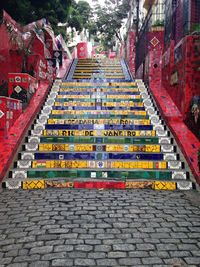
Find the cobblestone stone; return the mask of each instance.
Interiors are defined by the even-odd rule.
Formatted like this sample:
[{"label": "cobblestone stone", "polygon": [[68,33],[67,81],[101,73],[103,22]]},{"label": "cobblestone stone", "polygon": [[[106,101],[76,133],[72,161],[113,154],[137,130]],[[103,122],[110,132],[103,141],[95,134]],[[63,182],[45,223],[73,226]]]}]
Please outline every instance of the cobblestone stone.
[{"label": "cobblestone stone", "polygon": [[75,266],[95,266],[95,260],[91,259],[75,259]]},{"label": "cobblestone stone", "polygon": [[137,250],[141,250],[148,251],[156,249],[154,248],[156,247],[152,244],[145,243],[147,244],[137,244],[136,246]]},{"label": "cobblestone stone", "polygon": [[200,250],[196,251],[191,251],[192,255],[197,256],[199,256],[200,258]]},{"label": "cobblestone stone", "polygon": [[[14,263],[7,265],[10,267],[27,267],[28,265],[28,263],[24,263],[26,262],[22,263]],[[0,264],[0,266],[1,266],[1,265]],[[3,266],[3,265],[2,264],[2,266]]]},{"label": "cobblestone stone", "polygon": [[142,261],[143,264],[151,266],[152,265],[158,264],[162,264],[164,262],[158,257],[145,257],[147,258],[143,258]]},{"label": "cobblestone stone", "polygon": [[46,254],[41,257],[42,258],[40,259],[45,261],[46,260],[50,261],[54,259],[59,259],[66,258],[67,254],[66,252],[59,252],[61,253],[56,253]]},{"label": "cobblestone stone", "polygon": [[13,261],[16,262],[27,262],[36,261],[40,259],[40,255],[35,254],[33,255],[21,256],[15,257]]},{"label": "cobblestone stone", "polygon": [[119,244],[123,244],[124,243],[122,239],[104,239],[106,240],[102,240],[103,244],[108,245]]},{"label": "cobblestone stone", "polygon": [[59,245],[63,245],[65,241],[64,239],[60,240],[55,240],[45,241],[45,245],[49,246],[53,245],[54,246]]},{"label": "cobblestone stone", "polygon": [[137,258],[125,258],[123,259],[119,259],[119,264],[125,266],[139,266],[137,265],[141,264],[141,259]]},{"label": "cobblestone stone", "polygon": [[22,244],[10,244],[12,245],[3,246],[1,247],[1,251],[4,252],[12,250],[18,250],[22,248]]},{"label": "cobblestone stone", "polygon": [[71,259],[56,259],[52,261],[52,266],[58,266],[56,267],[67,266],[75,266],[73,264],[73,260]]},{"label": "cobblestone stone", "polygon": [[69,258],[87,258],[87,253],[85,252],[69,252],[68,255]]},{"label": "cobblestone stone", "polygon": [[117,261],[114,259],[100,259],[98,260],[97,261],[97,265],[104,266],[117,266]]},{"label": "cobblestone stone", "polygon": [[98,229],[94,228],[96,229],[91,229],[87,230],[89,231],[89,234],[100,234],[105,233],[105,230],[104,229],[100,229],[96,228]]},{"label": "cobblestone stone", "polygon": [[11,257],[5,257],[3,258],[2,258],[0,263],[3,265],[5,265],[11,263],[11,262],[13,258]]},{"label": "cobblestone stone", "polygon": [[95,251],[102,252],[107,252],[111,251],[111,246],[107,245],[96,245],[94,248]]},{"label": "cobblestone stone", "polygon": [[53,248],[53,246],[43,246],[39,247],[35,247],[30,250],[30,254],[44,254],[52,252]]},{"label": "cobblestone stone", "polygon": [[54,246],[54,251],[56,252],[67,251],[70,252],[68,251],[73,251],[73,246],[71,245],[69,245],[65,244],[67,245],[62,245]]},{"label": "cobblestone stone", "polygon": [[184,259],[178,258],[171,258],[169,259],[165,259],[163,260],[165,264],[168,264],[172,266],[176,266],[180,267],[178,266],[184,267],[188,267],[188,266],[185,261]]},{"label": "cobblestone stone", "polygon": [[139,258],[148,257],[149,256],[149,252],[145,251],[130,251],[128,254],[129,257],[132,258]]},{"label": "cobblestone stone", "polygon": [[81,251],[88,252],[93,250],[93,246],[89,245],[78,245],[73,248],[77,251]]},{"label": "cobblestone stone", "polygon": [[77,245],[84,244],[84,240],[80,239],[68,239],[70,240],[65,240],[65,244],[70,245]]},{"label": "cobblestone stone", "polygon": [[26,243],[33,242],[37,239],[36,238],[35,236],[27,236],[17,239],[17,243]]},{"label": "cobblestone stone", "polygon": [[102,252],[90,252],[92,253],[88,253],[88,258],[95,259],[105,259],[106,257],[106,253]]},{"label": "cobblestone stone", "polygon": [[[18,231],[20,230],[18,228],[16,233],[12,233],[8,234],[8,238],[21,238],[26,236],[28,234],[25,232]],[[1,238],[2,240],[2,237]]]},{"label": "cobblestone stone", "polygon": [[124,252],[119,251],[115,252],[111,251],[113,252],[108,252],[108,258],[123,258],[127,256],[127,254],[128,253]]},{"label": "cobblestone stone", "polygon": [[[17,250],[11,250],[5,253],[5,257],[14,257],[18,256],[19,251]],[[1,257],[3,256],[2,254]]]},{"label": "cobblestone stone", "polygon": [[40,241],[49,241],[58,239],[58,235],[52,234],[44,234],[46,235],[41,235],[37,237],[37,240]]},{"label": "cobblestone stone", "polygon": [[29,267],[49,267],[50,266],[50,262],[48,261],[36,261],[31,263],[30,262]]},{"label": "cobblestone stone", "polygon": [[196,258],[192,257],[187,257],[183,259],[185,260],[187,264],[194,264],[198,266],[200,265],[200,257],[194,257]]},{"label": "cobblestone stone", "polygon": [[78,228],[74,228],[73,230],[72,228],[72,232],[80,234],[86,234],[87,233],[87,229]]},{"label": "cobblestone stone", "polygon": [[113,250],[116,251],[130,251],[135,250],[135,246],[131,244],[114,244],[113,246]]}]

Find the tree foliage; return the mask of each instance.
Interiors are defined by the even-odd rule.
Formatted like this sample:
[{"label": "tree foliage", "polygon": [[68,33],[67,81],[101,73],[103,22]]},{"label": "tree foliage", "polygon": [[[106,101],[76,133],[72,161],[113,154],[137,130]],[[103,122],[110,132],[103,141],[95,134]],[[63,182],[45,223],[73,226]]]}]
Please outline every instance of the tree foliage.
[{"label": "tree foliage", "polygon": [[110,48],[112,47],[114,43],[116,38],[121,42],[122,42],[123,38],[120,33],[120,28],[122,27],[123,21],[127,16],[128,12],[130,8],[128,0],[108,0],[104,2],[106,5],[102,7],[100,5],[96,6],[96,12],[95,10],[96,18],[96,22],[97,28],[100,33],[100,36],[101,42],[105,49]]},{"label": "tree foliage", "polygon": [[80,1],[77,3],[73,0],[72,3],[70,10],[70,13],[68,21],[68,25],[73,28],[74,28],[79,32],[83,30],[83,28],[88,28],[89,19],[91,14],[91,8],[87,1]]},{"label": "tree foliage", "polygon": [[58,30],[57,26],[58,22],[66,22],[69,12],[71,4],[71,0],[17,0],[7,0],[5,1],[1,1],[0,5],[0,9],[4,9],[18,22],[24,25],[42,18],[46,18],[51,24],[55,31],[58,32]]}]

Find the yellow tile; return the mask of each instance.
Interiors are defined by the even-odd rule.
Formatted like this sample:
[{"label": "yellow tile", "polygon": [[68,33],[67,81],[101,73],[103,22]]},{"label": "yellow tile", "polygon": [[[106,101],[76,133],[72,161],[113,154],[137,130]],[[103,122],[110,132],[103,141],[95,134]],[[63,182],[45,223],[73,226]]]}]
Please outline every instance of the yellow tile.
[{"label": "yellow tile", "polygon": [[43,151],[44,149],[44,145],[43,144],[39,144],[39,151]]},{"label": "yellow tile", "polygon": [[164,162],[159,162],[159,168],[164,169],[168,168],[167,167],[167,162],[163,161]]},{"label": "yellow tile", "polygon": [[61,165],[60,163],[61,167],[61,168],[65,168],[65,161],[61,161]]},{"label": "yellow tile", "polygon": [[55,124],[56,122],[56,120],[54,119],[49,119],[47,120],[48,124]]},{"label": "yellow tile", "polygon": [[52,144],[52,150],[55,151],[65,151],[65,144]]},{"label": "yellow tile", "polygon": [[148,162],[148,167],[146,168],[150,169],[153,169],[153,162]]},{"label": "yellow tile", "polygon": [[51,161],[46,161],[46,168],[52,168],[52,166]]},{"label": "yellow tile", "polygon": [[37,168],[37,161],[32,161],[32,168]]},{"label": "yellow tile", "polygon": [[45,182],[44,180],[34,180],[30,181],[22,182],[22,188],[25,189],[44,189],[46,187]]},{"label": "yellow tile", "polygon": [[160,152],[160,145],[147,145],[145,146],[146,148],[146,152]]},{"label": "yellow tile", "polygon": [[155,181],[153,187],[155,190],[176,190],[176,183],[174,182],[167,182]]},{"label": "yellow tile", "polygon": [[76,161],[72,162],[74,161],[65,161],[65,168],[70,168],[68,169],[75,168],[77,167],[75,167]]},{"label": "yellow tile", "polygon": [[133,163],[129,162],[123,162],[123,168],[127,168],[127,169],[131,168],[131,164]]}]

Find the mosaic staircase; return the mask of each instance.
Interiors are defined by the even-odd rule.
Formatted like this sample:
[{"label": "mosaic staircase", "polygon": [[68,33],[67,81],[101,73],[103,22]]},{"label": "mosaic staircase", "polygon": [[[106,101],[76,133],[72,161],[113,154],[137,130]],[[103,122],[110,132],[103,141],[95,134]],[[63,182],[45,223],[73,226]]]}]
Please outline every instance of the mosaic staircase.
[{"label": "mosaic staircase", "polygon": [[64,82],[56,79],[41,111],[28,135],[9,178],[4,183],[5,187],[11,189],[21,188],[26,189],[33,189],[51,187],[100,188],[147,188],[173,190],[178,189],[182,190],[191,189],[195,186],[189,179],[189,174],[185,169],[170,133],[159,114],[151,95],[140,79],[133,82],[124,61],[101,61],[85,60],[74,61]]}]

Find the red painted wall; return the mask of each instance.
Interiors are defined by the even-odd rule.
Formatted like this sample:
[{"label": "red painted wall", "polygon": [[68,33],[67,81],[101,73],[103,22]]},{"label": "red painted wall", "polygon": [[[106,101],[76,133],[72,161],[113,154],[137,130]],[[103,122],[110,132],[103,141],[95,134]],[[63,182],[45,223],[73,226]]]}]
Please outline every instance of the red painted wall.
[{"label": "red painted wall", "polygon": [[10,43],[10,38],[7,30],[4,24],[0,25],[0,37],[1,35],[0,42],[0,85],[2,80],[8,80],[8,73],[9,71],[16,72],[21,72],[21,65],[20,63],[22,59],[22,55],[16,51],[15,47]]},{"label": "red painted wall", "polygon": [[184,119],[189,109],[191,99],[196,95],[200,95],[200,36],[188,36],[183,39],[174,47],[173,40],[170,46],[164,54],[163,59],[162,79],[163,85],[170,95],[184,117]]},{"label": "red painted wall", "polygon": [[6,97],[0,97],[0,139],[8,137],[7,136],[8,132],[10,128],[14,123],[18,117],[22,114],[22,106],[21,101],[14,99],[13,99]]}]

